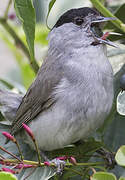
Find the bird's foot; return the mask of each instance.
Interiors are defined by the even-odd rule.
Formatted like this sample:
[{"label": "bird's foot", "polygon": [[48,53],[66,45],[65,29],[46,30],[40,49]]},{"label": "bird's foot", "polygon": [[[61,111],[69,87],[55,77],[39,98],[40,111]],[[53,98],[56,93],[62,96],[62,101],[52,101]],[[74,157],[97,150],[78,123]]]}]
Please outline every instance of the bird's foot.
[{"label": "bird's foot", "polygon": [[58,157],[50,161],[46,161],[43,163],[47,166],[50,166],[53,162],[54,164],[55,165],[57,169],[56,173],[60,175],[62,175],[65,165],[66,161],[65,163],[65,160],[69,159],[67,158],[65,156],[63,157]]},{"label": "bird's foot", "polygon": [[109,169],[113,169],[114,168],[116,164],[115,157],[114,153],[111,152],[104,149],[105,148],[100,148],[102,149],[97,150],[97,154],[98,153],[103,156],[104,160],[106,161],[106,165]]},{"label": "bird's foot", "polygon": [[57,169],[57,174],[60,174],[61,175],[65,166],[65,162],[66,164],[65,160],[66,160],[70,157],[66,156],[59,157],[52,159],[54,160],[49,160],[47,156],[46,157],[45,152],[42,151],[40,152],[42,157],[44,160],[44,165],[47,166],[51,166],[51,164],[54,164]]},{"label": "bird's foot", "polygon": [[50,166],[52,162],[53,163],[54,163],[57,169],[56,173],[57,171],[57,174],[62,175],[64,168],[66,163],[65,160],[69,160],[72,164],[76,165],[76,159],[75,158],[71,156],[72,157],[65,156],[61,156],[63,157],[58,157],[50,161],[46,161],[43,163],[47,166]]},{"label": "bird's foot", "polygon": [[59,175],[62,175],[66,162],[63,160],[58,159],[60,158],[56,158],[52,160],[51,163],[54,163],[57,169],[56,173]]}]

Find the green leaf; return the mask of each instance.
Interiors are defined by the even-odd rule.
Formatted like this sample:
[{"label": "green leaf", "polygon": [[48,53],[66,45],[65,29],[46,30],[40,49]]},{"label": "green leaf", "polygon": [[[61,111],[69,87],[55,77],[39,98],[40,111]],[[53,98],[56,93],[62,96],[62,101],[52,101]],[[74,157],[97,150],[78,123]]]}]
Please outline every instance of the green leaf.
[{"label": "green leaf", "polygon": [[116,180],[116,176],[114,174],[106,172],[98,172],[94,173],[91,179],[92,180]]},{"label": "green leaf", "polygon": [[[37,168],[33,174],[29,176],[30,177],[26,179],[29,180],[36,180],[34,179],[39,180],[47,180],[54,176],[56,174],[56,170],[50,167],[40,167],[38,168]],[[24,180],[25,177],[30,174],[31,170],[32,169],[26,169],[23,175],[20,180]]]},{"label": "green leaf", "polygon": [[53,6],[56,1],[57,0],[51,0],[49,4],[48,13],[47,12],[46,23],[47,27],[48,26],[47,23],[48,17],[51,10]]},{"label": "green leaf", "polygon": [[[62,178],[65,180],[66,178],[66,180],[72,178],[73,176],[73,180],[75,178],[76,180],[78,175],[75,174],[77,173],[73,173],[73,172],[69,170],[70,171],[65,171],[63,174]],[[79,168],[79,170],[80,170],[80,169]]]},{"label": "green leaf", "polygon": [[85,171],[84,173],[85,168],[81,168],[80,166],[71,166],[73,167],[69,167],[66,169],[65,167],[65,170],[63,174],[62,175],[62,180],[64,179],[65,180],[75,179],[73,180],[77,179],[75,180],[80,179],[81,179],[81,176],[84,180],[85,178],[84,179],[85,175]]},{"label": "green leaf", "polygon": [[[119,147],[125,143],[125,118],[124,116],[120,116],[117,112],[112,112],[112,116],[110,116],[110,121],[109,119],[105,128],[104,137],[104,142],[108,148],[110,148],[111,151],[116,152]],[[115,168],[115,172],[117,175],[118,176],[124,175],[125,170],[123,170],[125,169],[119,166],[116,166]]]},{"label": "green leaf", "polygon": [[125,177],[120,177],[119,180],[125,180]]},{"label": "green leaf", "polygon": [[117,152],[115,158],[116,162],[121,166],[125,166],[125,145],[124,145],[120,147]]},{"label": "green leaf", "polygon": [[15,0],[14,2],[16,13],[19,18],[21,21],[23,25],[23,27],[26,37],[27,42],[29,49],[30,55],[32,60],[34,60],[34,47],[35,31],[35,13],[33,5],[31,0]]},{"label": "green leaf", "polygon": [[[123,4],[118,8],[114,14],[117,18],[119,18],[124,24],[125,22],[124,14],[125,10],[125,3]],[[107,22],[106,28],[110,29],[114,29],[115,28],[116,30],[116,26],[112,25],[114,24],[108,23]]]},{"label": "green leaf", "polygon": [[[108,22],[106,26],[105,25],[105,29],[114,29],[112,30],[118,33],[121,33],[123,35],[121,36],[115,36],[111,35],[110,38],[111,41],[120,40],[118,39],[123,39],[125,35],[125,33],[122,32],[124,31],[120,31],[119,28],[118,28],[112,24]],[[125,11],[125,3],[121,5],[114,14],[117,18],[119,18],[124,24],[125,22],[124,13]]]},{"label": "green leaf", "polygon": [[125,117],[125,92],[123,91],[124,92],[120,92],[117,97],[117,110],[120,115],[124,115]]},{"label": "green leaf", "polygon": [[10,173],[6,172],[0,172],[0,180],[17,180],[16,176]]},{"label": "green leaf", "polygon": [[1,112],[0,113],[0,121],[1,121],[5,120]]}]

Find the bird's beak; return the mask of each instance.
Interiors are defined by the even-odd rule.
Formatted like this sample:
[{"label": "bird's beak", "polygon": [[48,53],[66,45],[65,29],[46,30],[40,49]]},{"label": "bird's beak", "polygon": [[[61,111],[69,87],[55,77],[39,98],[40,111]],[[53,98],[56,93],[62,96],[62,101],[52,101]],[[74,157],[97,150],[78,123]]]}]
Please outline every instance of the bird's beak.
[{"label": "bird's beak", "polygon": [[[95,42],[99,43],[100,44],[107,44],[114,47],[118,47],[116,44],[107,39],[107,38],[111,33],[110,32],[102,33],[101,36],[97,34],[96,33],[96,29],[94,32],[92,29],[91,33],[92,32],[94,36],[93,36],[95,40]],[[98,26],[99,23],[101,23],[109,21],[116,20],[116,18],[114,17],[105,17],[99,16],[99,17],[92,21],[91,23],[91,27]],[[120,34],[115,34],[118,35]]]},{"label": "bird's beak", "polygon": [[92,21],[92,23],[96,23],[105,22],[113,20],[114,20],[118,19],[114,17],[103,17],[101,16],[95,20]]}]

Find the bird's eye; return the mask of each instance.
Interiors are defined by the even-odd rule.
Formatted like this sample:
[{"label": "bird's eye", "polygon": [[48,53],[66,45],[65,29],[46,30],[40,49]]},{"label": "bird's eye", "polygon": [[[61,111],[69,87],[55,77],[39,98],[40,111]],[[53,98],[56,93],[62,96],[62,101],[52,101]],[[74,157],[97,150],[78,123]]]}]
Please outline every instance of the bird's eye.
[{"label": "bird's eye", "polygon": [[76,17],[74,20],[75,24],[80,26],[84,21],[83,18],[79,17]]}]

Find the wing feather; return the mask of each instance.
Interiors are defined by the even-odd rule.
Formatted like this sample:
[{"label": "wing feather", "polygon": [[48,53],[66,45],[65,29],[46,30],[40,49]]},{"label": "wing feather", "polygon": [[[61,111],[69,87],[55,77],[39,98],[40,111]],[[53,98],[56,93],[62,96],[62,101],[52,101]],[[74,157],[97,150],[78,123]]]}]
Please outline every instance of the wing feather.
[{"label": "wing feather", "polygon": [[28,90],[21,103],[17,111],[15,119],[12,124],[11,134],[16,134],[22,127],[22,123],[26,123],[26,124],[32,120],[41,112],[48,108],[56,101],[53,96],[52,94],[53,90],[60,81],[62,77],[63,73],[62,66],[58,61],[58,59],[55,60],[53,57],[49,57],[49,60],[47,57],[45,60],[39,71],[37,76],[35,80],[32,84]]}]

